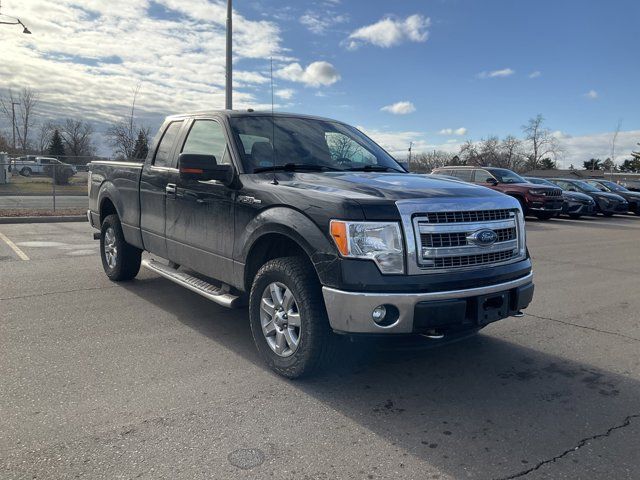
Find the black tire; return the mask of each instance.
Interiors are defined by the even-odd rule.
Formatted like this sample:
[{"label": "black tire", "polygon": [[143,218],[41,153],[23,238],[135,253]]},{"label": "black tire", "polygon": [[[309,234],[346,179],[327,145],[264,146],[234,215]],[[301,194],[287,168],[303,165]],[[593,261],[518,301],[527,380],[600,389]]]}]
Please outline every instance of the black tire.
[{"label": "black tire", "polygon": [[548,220],[552,218],[555,214],[553,213],[540,213],[536,214],[536,216],[539,220]]},{"label": "black tire", "polygon": [[[258,270],[252,285],[249,302],[250,325],[254,341],[260,354],[269,367],[279,374],[292,379],[310,375],[330,363],[334,355],[337,340],[330,328],[318,278],[311,265],[302,257],[283,257],[268,261]],[[263,330],[261,320],[261,302],[268,287],[274,283],[278,283],[290,290],[293,295],[300,321],[297,349],[285,357],[277,354],[269,344]]]},{"label": "black tire", "polygon": [[[108,216],[103,220],[101,227],[100,244],[100,250],[103,268],[110,280],[115,281],[125,281],[133,279],[138,273],[140,268],[142,251],[126,242],[124,238],[120,221],[116,213]],[[106,242],[105,237],[111,238],[112,234],[115,248],[115,252],[112,251],[114,260],[111,264],[107,258],[108,254],[105,249]]]},{"label": "black tire", "polygon": [[569,214],[569,217],[572,219],[579,219],[581,218],[581,214]]},{"label": "black tire", "polygon": [[513,197],[517,199],[520,204],[523,214],[523,215],[525,218],[528,214],[528,210],[526,206],[526,204],[523,198],[519,197]]},{"label": "black tire", "polygon": [[607,217],[611,217],[615,214],[612,212],[602,212],[603,216]]},{"label": "black tire", "polygon": [[31,169],[27,167],[23,167],[20,171],[20,175],[27,177],[31,176],[32,172],[32,170]]}]

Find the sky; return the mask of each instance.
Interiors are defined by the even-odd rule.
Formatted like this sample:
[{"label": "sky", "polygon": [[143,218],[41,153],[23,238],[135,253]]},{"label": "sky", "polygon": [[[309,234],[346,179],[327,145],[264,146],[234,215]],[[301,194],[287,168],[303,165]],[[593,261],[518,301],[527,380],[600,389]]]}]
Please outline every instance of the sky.
[{"label": "sky", "polygon": [[[397,157],[404,157],[411,141],[416,152],[440,149],[455,153],[465,140],[477,141],[492,135],[522,135],[521,126],[540,113],[563,147],[560,166],[578,165],[592,157],[610,157],[612,132],[621,125],[616,147],[616,161],[621,162],[640,141],[640,37],[637,26],[640,4],[637,0],[588,1],[584,0],[407,0],[394,2],[378,0],[234,0],[234,108],[268,109],[271,105],[270,61],[273,57],[275,110],[328,116],[357,126]],[[137,121],[155,130],[166,114],[224,108],[225,2],[212,0],[2,0],[1,14],[19,16],[34,34],[25,36],[18,27],[0,25],[0,94],[27,85],[40,92],[40,118],[80,118],[95,124],[99,152],[110,153],[101,135],[109,124],[124,117],[130,107],[133,90],[140,84],[136,110]],[[5,121],[0,127],[10,131]]]}]

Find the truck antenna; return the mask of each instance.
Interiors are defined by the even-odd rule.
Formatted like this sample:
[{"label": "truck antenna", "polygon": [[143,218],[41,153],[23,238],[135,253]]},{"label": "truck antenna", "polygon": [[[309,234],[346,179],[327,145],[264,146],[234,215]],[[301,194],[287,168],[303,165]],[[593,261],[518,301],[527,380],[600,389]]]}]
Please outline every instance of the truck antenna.
[{"label": "truck antenna", "polygon": [[277,153],[275,139],[275,133],[276,129],[275,126],[274,103],[274,94],[273,71],[273,57],[270,57],[270,75],[271,97],[271,109],[272,131],[273,167],[273,177],[272,184],[277,185],[278,183],[276,176],[276,169]]}]

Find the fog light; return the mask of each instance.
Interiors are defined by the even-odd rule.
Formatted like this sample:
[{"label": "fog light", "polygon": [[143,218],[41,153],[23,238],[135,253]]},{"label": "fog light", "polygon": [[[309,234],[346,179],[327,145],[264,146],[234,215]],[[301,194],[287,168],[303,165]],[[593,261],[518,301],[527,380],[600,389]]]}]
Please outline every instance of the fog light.
[{"label": "fog light", "polygon": [[386,310],[385,306],[381,305],[375,308],[372,313],[372,317],[374,322],[378,324],[383,323],[387,313]]}]

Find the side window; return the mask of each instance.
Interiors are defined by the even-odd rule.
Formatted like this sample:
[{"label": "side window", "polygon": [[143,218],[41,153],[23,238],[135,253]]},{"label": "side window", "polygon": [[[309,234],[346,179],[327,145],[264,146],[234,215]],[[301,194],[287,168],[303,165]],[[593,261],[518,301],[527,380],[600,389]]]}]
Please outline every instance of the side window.
[{"label": "side window", "polygon": [[481,169],[477,169],[479,170],[475,170],[475,178],[474,183],[486,184],[488,178],[493,178],[493,174],[492,176],[487,170]]},{"label": "side window", "polygon": [[561,181],[556,181],[555,183],[561,188],[565,190],[569,189],[572,185],[568,184],[567,182]]},{"label": "side window", "polygon": [[358,163],[368,165],[374,165],[378,163],[376,157],[362,146],[350,138],[338,132],[326,132],[325,136],[330,155],[333,161],[338,161],[338,163]]},{"label": "side window", "polygon": [[153,165],[159,167],[170,167],[172,162],[171,154],[172,154],[174,144],[183,122],[181,121],[177,121],[169,124],[164,133],[155,154]]},{"label": "side window", "polygon": [[460,169],[455,171],[454,170],[453,175],[460,179],[460,180],[470,182],[472,181],[472,177],[473,171],[472,169]]},{"label": "side window", "polygon": [[222,127],[218,122],[211,120],[196,120],[193,124],[188,134],[182,149],[181,153],[212,155],[215,156],[216,164],[229,164],[230,160],[226,152],[226,141]]}]

